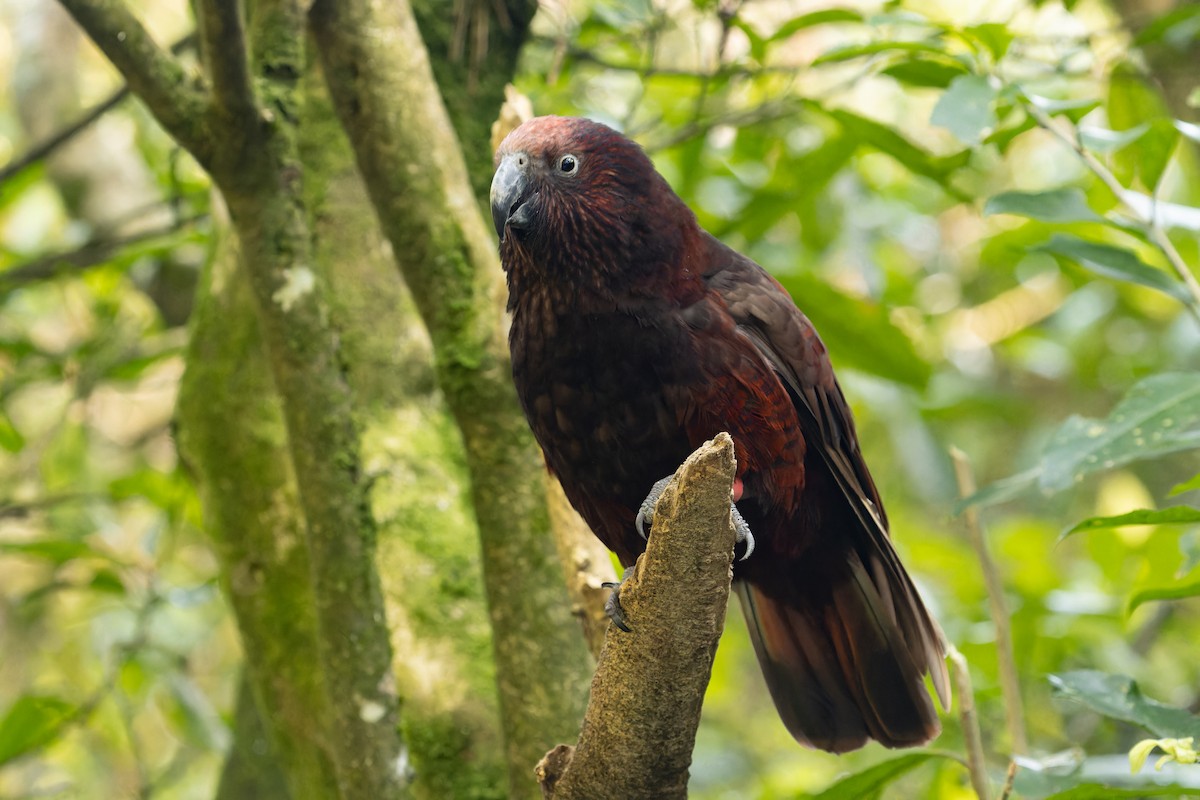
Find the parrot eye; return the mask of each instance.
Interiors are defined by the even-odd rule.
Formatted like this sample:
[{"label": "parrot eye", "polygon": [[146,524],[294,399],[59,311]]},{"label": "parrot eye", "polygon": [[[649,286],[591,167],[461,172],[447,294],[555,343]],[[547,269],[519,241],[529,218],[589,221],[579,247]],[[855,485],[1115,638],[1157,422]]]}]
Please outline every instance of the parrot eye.
[{"label": "parrot eye", "polygon": [[578,172],[579,164],[579,159],[572,154],[567,154],[560,157],[558,164],[558,169],[563,173],[567,175],[573,175]]}]

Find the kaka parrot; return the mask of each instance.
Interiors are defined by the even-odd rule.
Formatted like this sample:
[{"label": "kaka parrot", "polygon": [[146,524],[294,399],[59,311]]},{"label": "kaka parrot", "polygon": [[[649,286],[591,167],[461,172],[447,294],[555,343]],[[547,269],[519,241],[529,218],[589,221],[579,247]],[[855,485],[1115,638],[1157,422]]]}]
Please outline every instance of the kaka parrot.
[{"label": "kaka parrot", "polygon": [[506,137],[496,155],[490,204],[507,281],[512,369],[520,401],[548,465],[576,510],[626,567],[645,549],[638,512],[654,507],[648,493],[698,446],[722,430],[732,434],[736,451],[735,520],[741,544],[733,581],[770,694],[787,729],[800,743],[836,753],[856,749],[872,738],[888,747],[920,746],[935,737],[941,728],[923,677],[928,673],[944,707],[949,702],[944,639],[893,548],[881,499],[860,450],[852,417],[819,335],[782,286],[757,264],[708,235],[637,144],[605,125],[584,119],[551,116],[528,120]]}]

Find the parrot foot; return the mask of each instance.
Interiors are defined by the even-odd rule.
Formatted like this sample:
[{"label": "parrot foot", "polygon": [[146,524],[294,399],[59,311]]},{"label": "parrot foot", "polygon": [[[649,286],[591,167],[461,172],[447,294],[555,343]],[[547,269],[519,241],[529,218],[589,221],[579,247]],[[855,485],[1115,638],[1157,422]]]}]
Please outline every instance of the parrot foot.
[{"label": "parrot foot", "polygon": [[[643,539],[648,539],[647,525],[652,522],[657,503],[671,477],[671,475],[656,482],[640,507],[635,520],[636,529]],[[744,561],[752,554],[755,548],[755,541],[752,531],[742,516],[735,503],[731,503],[731,515],[736,537],[736,544],[745,544],[745,550],[738,560]],[[737,481],[735,487],[736,493],[735,497],[741,494],[740,481]]]},{"label": "parrot foot", "polygon": [[619,582],[605,582],[601,584],[602,588],[608,588],[613,589],[605,604],[605,611],[611,622],[624,632],[631,632],[619,598],[621,588],[632,573],[634,566],[626,568]]}]

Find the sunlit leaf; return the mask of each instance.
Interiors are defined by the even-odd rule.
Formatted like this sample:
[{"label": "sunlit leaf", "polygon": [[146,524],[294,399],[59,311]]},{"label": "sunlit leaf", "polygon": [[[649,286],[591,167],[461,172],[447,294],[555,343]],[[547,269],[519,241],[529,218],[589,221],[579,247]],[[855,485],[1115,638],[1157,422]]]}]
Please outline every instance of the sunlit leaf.
[{"label": "sunlit leaf", "polygon": [[948,57],[942,58],[931,56],[905,57],[880,72],[902,83],[917,87],[946,89],[954,79],[968,73],[967,69],[960,61]]},{"label": "sunlit leaf", "polygon": [[890,321],[884,308],[876,304],[836,291],[825,283],[808,275],[779,276],[781,281],[812,321],[827,343],[832,343],[837,362],[896,382],[920,388],[927,383],[931,373],[931,366],[918,355],[910,339]]},{"label": "sunlit leaf", "polygon": [[25,443],[25,439],[18,429],[14,426],[9,416],[0,408],[0,447],[11,453],[15,453],[20,452],[23,448]]},{"label": "sunlit leaf", "polygon": [[1163,42],[1182,49],[1200,36],[1200,5],[1185,3],[1168,12],[1151,16],[1149,23],[1134,37],[1134,43],[1141,46]]},{"label": "sunlit leaf", "polygon": [[0,553],[7,553],[48,560],[57,566],[71,560],[102,555],[81,540],[59,539],[42,539],[20,542],[0,542]]},{"label": "sunlit leaf", "polygon": [[1117,152],[1113,157],[1114,171],[1123,184],[1130,185],[1136,177],[1149,190],[1155,189],[1173,153],[1179,134],[1168,114],[1164,103],[1158,92],[1148,85],[1135,67],[1127,63],[1121,63],[1112,71],[1106,107],[1109,123],[1115,131],[1124,131],[1145,124],[1149,127],[1132,145]]},{"label": "sunlit leaf", "polygon": [[824,790],[815,794],[803,794],[798,797],[806,800],[870,800],[878,797],[884,788],[912,770],[932,759],[954,759],[948,754],[929,752],[915,752],[881,762],[856,773],[840,779]]},{"label": "sunlit leaf", "polygon": [[1075,751],[1068,754],[1057,754],[1042,758],[1018,756],[1014,759],[1019,767],[1014,785],[1014,795],[1029,800],[1108,800],[1112,798],[1132,798],[1170,796],[1200,796],[1200,770],[1191,770],[1176,764],[1169,764],[1160,772],[1131,773],[1127,754],[1119,754],[1082,757]]},{"label": "sunlit leaf", "polygon": [[1082,190],[1073,187],[1037,192],[1025,192],[1013,191],[1001,193],[990,198],[984,208],[984,215],[1001,214],[1012,214],[1050,222],[1093,222],[1101,219],[1089,206]]},{"label": "sunlit leaf", "polygon": [[1156,289],[1186,304],[1191,301],[1190,295],[1182,284],[1167,273],[1148,265],[1130,251],[1111,245],[1088,241],[1064,234],[1056,234],[1051,240],[1035,249],[1072,261],[1099,275]]},{"label": "sunlit leaf", "polygon": [[1159,226],[1170,228],[1179,228],[1200,232],[1200,208],[1174,203],[1160,201],[1142,193],[1133,191],[1124,191],[1121,196],[1122,201],[1143,218]]},{"label": "sunlit leaf", "polygon": [[183,674],[172,674],[167,682],[172,703],[168,710],[168,716],[185,734],[187,738],[200,747],[212,750],[220,750],[227,746],[229,739],[229,731],[209,700],[197,685]]},{"label": "sunlit leaf", "polygon": [[1200,596],[1200,576],[1190,575],[1186,577],[1168,584],[1139,588],[1131,596],[1128,606],[1130,612],[1147,602],[1183,599]]},{"label": "sunlit leaf", "polygon": [[1200,373],[1168,373],[1150,377],[1135,385],[1105,420],[1071,417],[1053,436],[1043,456],[1039,484],[1046,490],[1063,490],[1088,474],[1137,460],[1200,447]]},{"label": "sunlit leaf", "polygon": [[124,583],[116,573],[111,570],[105,569],[101,569],[96,571],[88,585],[92,590],[108,594],[124,595],[127,591]]},{"label": "sunlit leaf", "polygon": [[994,59],[999,60],[1005,55],[1014,37],[1012,32],[1004,23],[985,23],[968,26],[962,30],[982,43],[988,50]]},{"label": "sunlit leaf", "polygon": [[816,58],[813,62],[813,66],[817,66],[830,63],[838,63],[862,57],[888,52],[896,52],[944,54],[946,49],[939,44],[917,41],[879,41],[863,44],[855,44],[840,46],[829,51]]},{"label": "sunlit leaf", "polygon": [[1139,788],[1128,788],[1118,789],[1106,784],[1086,784],[1047,796],[1044,800],[1119,800],[1123,798],[1139,799],[1149,797],[1200,797],[1200,787],[1182,785],[1178,783],[1172,782],[1159,786],[1147,786]]},{"label": "sunlit leaf", "polygon": [[[1142,695],[1138,686],[1131,678],[1090,670],[1080,670],[1048,676],[1057,696],[1080,703],[1104,716],[1138,725],[1159,737],[1180,738],[1190,736],[1200,736],[1200,718],[1183,709],[1165,705]],[[1196,778],[1200,786],[1200,774]]]},{"label": "sunlit leaf", "polygon": [[1117,131],[1091,126],[1079,126],[1078,131],[1080,141],[1087,150],[1099,153],[1110,153],[1125,147],[1134,142],[1150,130],[1150,126],[1144,123],[1121,131]]},{"label": "sunlit leaf", "polygon": [[996,92],[986,77],[977,75],[963,75],[954,80],[935,106],[930,119],[931,124],[947,128],[954,136],[964,143],[973,144],[980,141],[985,131],[996,127],[997,120],[994,104]]},{"label": "sunlit leaf", "polygon": [[1200,522],[1200,509],[1180,505],[1161,509],[1143,509],[1117,515],[1094,517],[1083,520],[1064,532],[1063,537],[1079,532],[1134,525],[1185,524],[1187,523]]},{"label": "sunlit leaf", "polygon": [[1145,379],[1134,386],[1104,420],[1073,416],[1061,425],[1044,448],[1037,466],[987,486],[957,505],[959,511],[971,505],[991,505],[1009,500],[1037,487],[1047,496],[1068,488],[1091,474],[1141,460],[1200,447],[1200,373],[1165,373]]},{"label": "sunlit leaf", "polygon": [[1176,485],[1171,489],[1169,494],[1172,496],[1184,493],[1189,491],[1200,490],[1200,472],[1190,479]]},{"label": "sunlit leaf", "polygon": [[1200,143],[1200,125],[1198,125],[1180,120],[1173,120],[1174,124],[1177,130],[1192,141]]},{"label": "sunlit leaf", "polygon": [[860,22],[864,19],[861,13],[852,9],[830,8],[803,14],[789,20],[782,25],[767,40],[772,42],[786,39],[801,30],[823,24],[845,22]]},{"label": "sunlit leaf", "polygon": [[914,173],[935,179],[943,183],[950,173],[966,165],[970,157],[970,150],[964,150],[952,155],[939,157],[920,147],[887,125],[843,109],[836,109],[827,112],[844,127],[845,131],[860,142],[886,153]]},{"label": "sunlit leaf", "polygon": [[55,739],[74,713],[75,707],[60,698],[43,695],[23,695],[11,705],[0,722],[0,766],[51,742]]},{"label": "sunlit leaf", "polygon": [[1077,122],[1101,104],[1099,100],[1094,98],[1078,98],[1058,99],[1039,96],[1026,93],[1026,97],[1041,110],[1053,116],[1062,115],[1073,121]]}]

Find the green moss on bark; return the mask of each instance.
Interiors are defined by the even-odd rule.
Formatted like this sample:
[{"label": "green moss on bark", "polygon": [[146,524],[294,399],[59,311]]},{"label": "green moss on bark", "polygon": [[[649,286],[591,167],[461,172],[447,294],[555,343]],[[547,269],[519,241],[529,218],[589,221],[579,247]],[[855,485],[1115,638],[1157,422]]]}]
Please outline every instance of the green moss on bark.
[{"label": "green moss on bark", "polygon": [[471,474],[473,503],[480,526],[486,587],[494,637],[498,687],[506,744],[511,797],[536,797],[538,792],[529,770],[551,745],[575,735],[591,670],[590,658],[570,612],[570,602],[549,534],[540,455],[519,408],[512,384],[503,329],[503,284],[493,240],[484,222],[455,136],[435,84],[423,43],[406,5],[373,0],[317,0],[311,19],[325,75],[373,202],[433,342],[439,382],[462,434]]},{"label": "green moss on bark", "polygon": [[347,381],[353,391],[355,415],[361,433],[363,468],[370,479],[370,508],[378,532],[377,561],[387,607],[398,689],[405,702],[401,728],[414,778],[413,795],[425,798],[501,798],[505,782],[489,628],[482,589],[476,527],[470,511],[469,483],[460,439],[434,379],[431,344],[373,214],[347,142],[320,83],[306,80],[302,146],[311,186],[321,187],[309,199],[314,235],[314,267],[330,282],[331,322],[338,333]]},{"label": "green moss on bark", "polygon": [[316,650],[316,611],[309,576],[309,565],[280,405],[269,374],[248,285],[236,267],[236,255],[227,240],[223,240],[201,283],[192,322],[192,333],[178,403],[179,443],[182,454],[196,476],[204,506],[206,524],[222,566],[223,582],[245,644],[246,672],[261,711],[264,724],[294,800],[339,798],[332,759],[319,728],[311,723],[327,714],[322,680],[314,659],[296,657]]}]

